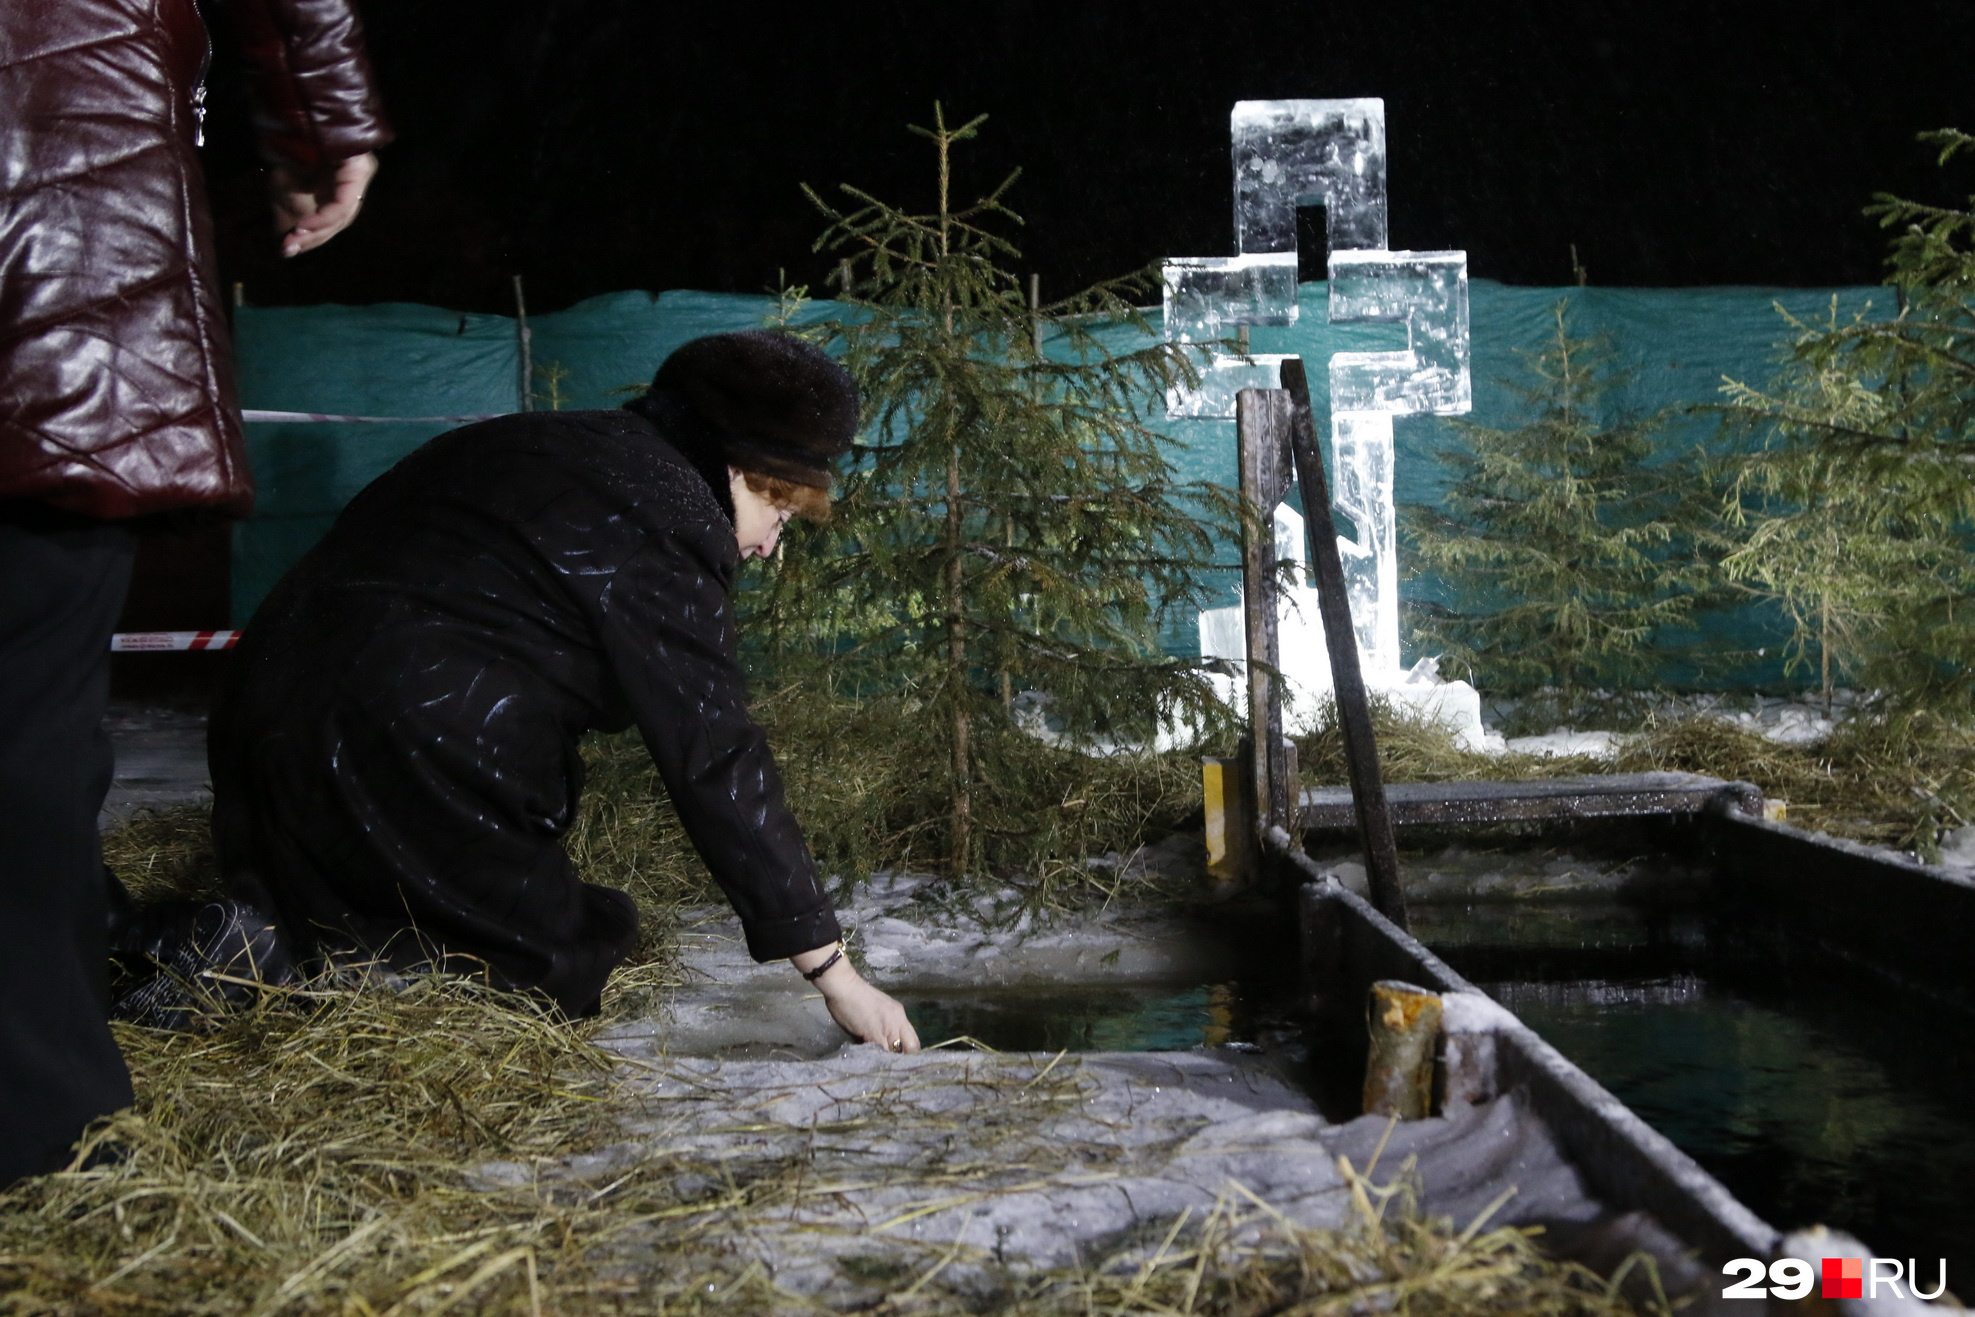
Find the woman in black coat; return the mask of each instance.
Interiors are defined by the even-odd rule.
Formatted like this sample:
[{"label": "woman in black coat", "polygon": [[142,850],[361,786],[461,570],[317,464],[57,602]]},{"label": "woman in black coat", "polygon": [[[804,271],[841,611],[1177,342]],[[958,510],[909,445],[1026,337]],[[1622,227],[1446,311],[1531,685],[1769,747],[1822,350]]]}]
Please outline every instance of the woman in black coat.
[{"label": "woman in black coat", "polygon": [[755,330],[694,340],[663,363],[648,394],[622,411],[524,413],[438,436],[364,490],[262,605],[249,627],[210,727],[215,839],[232,894],[272,916],[290,952],[304,959],[377,957],[398,968],[468,969],[506,987],[545,994],[571,1016],[594,1012],[606,975],[631,949],[638,917],[627,895],[579,881],[561,844],[578,811],[584,732],[637,727],[694,844],[737,912],[754,959],[787,958],[822,990],[833,1015],[852,1035],[909,1052],[918,1042],[898,1003],[865,983],[840,953],[840,930],[742,689],[730,595],[742,558],[770,553],[789,515],[827,511],[828,459],[849,449],[858,414],[850,377],[817,348],[786,334]]}]

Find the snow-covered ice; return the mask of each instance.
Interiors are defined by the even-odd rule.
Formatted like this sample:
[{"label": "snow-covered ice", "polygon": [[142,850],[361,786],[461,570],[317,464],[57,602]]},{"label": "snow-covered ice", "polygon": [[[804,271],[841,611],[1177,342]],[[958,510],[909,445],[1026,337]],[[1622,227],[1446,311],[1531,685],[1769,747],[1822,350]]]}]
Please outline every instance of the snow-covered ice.
[{"label": "snow-covered ice", "polygon": [[1581,730],[1558,728],[1540,735],[1506,738],[1502,747],[1507,753],[1527,754],[1550,758],[1580,756],[1610,758],[1616,755],[1625,739],[1621,734],[1602,730]]},{"label": "snow-covered ice", "polygon": [[[501,1192],[599,1192],[635,1173],[670,1176],[678,1213],[705,1212],[687,1237],[658,1228],[618,1235],[609,1262],[627,1274],[757,1274],[786,1297],[789,1312],[869,1307],[906,1278],[938,1274],[938,1291],[989,1307],[1033,1269],[1086,1265],[1116,1248],[1153,1247],[1177,1219],[1236,1208],[1250,1240],[1284,1224],[1338,1228],[1353,1221],[1352,1195],[1339,1158],[1383,1181],[1409,1165],[1427,1212],[1467,1223],[1514,1184],[1497,1224],[1542,1224],[1562,1240],[1600,1240],[1612,1230],[1678,1264],[1676,1243],[1597,1204],[1519,1093],[1394,1126],[1379,1116],[1331,1123],[1271,1059],[1217,1047],[1165,1053],[1028,1054],[939,1051],[904,1057],[844,1041],[786,965],[753,966],[724,912],[707,909],[683,939],[688,982],[653,1019],[617,1026],[601,1038],[628,1080],[621,1141],[586,1157],[481,1164],[468,1171],[469,1183]],[[844,907],[874,980],[894,990],[909,984],[1107,984],[1204,972],[1204,960],[1229,955],[1174,909],[1111,910],[1038,927],[1011,919],[1018,891],[950,892],[934,879],[897,875],[864,886]],[[1198,866],[1197,840],[1109,861],[1122,870]],[[774,1192],[736,1199],[735,1185],[773,1185]],[[1509,1027],[1490,1015],[1476,1027]]]}]

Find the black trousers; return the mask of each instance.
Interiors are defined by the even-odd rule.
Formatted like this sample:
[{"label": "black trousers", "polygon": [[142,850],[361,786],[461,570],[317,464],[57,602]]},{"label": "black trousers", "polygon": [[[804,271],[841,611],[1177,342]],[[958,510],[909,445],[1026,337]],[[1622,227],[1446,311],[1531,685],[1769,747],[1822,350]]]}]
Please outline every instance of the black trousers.
[{"label": "black trousers", "polygon": [[36,505],[0,503],[0,1186],[62,1166],[87,1122],[132,1102],[130,1079],[107,1024],[107,899],[96,819],[112,776],[112,748],[102,725],[108,696],[109,642],[129,581],[135,539],[122,526],[56,513]]}]

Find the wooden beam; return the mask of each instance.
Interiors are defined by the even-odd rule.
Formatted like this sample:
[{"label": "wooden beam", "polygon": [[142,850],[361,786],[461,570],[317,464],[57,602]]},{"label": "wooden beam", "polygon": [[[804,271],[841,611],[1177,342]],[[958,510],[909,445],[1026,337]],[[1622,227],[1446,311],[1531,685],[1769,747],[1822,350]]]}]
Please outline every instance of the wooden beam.
[{"label": "wooden beam", "polygon": [[1330,661],[1337,718],[1343,737],[1355,813],[1364,852],[1372,904],[1402,930],[1408,923],[1399,877],[1396,850],[1338,546],[1329,490],[1316,441],[1310,395],[1301,358],[1291,357],[1281,363],[1282,392],[1291,402],[1289,442],[1301,491],[1309,543],[1309,559]]},{"label": "wooden beam", "polygon": [[1249,735],[1253,752],[1249,771],[1252,797],[1257,803],[1258,827],[1289,827],[1294,825],[1295,792],[1282,757],[1283,729],[1279,681],[1278,590],[1273,514],[1286,493],[1289,481],[1288,447],[1290,401],[1281,390],[1243,390],[1236,396],[1240,491],[1243,502],[1242,573]]},{"label": "wooden beam", "polygon": [[[1692,816],[1731,804],[1746,814],[1760,817],[1765,807],[1759,787],[1674,771],[1526,780],[1388,784],[1383,788],[1392,827],[1479,827],[1500,823]],[[1355,803],[1350,788],[1322,787],[1301,792],[1299,817],[1305,831],[1342,831],[1356,827]]]}]

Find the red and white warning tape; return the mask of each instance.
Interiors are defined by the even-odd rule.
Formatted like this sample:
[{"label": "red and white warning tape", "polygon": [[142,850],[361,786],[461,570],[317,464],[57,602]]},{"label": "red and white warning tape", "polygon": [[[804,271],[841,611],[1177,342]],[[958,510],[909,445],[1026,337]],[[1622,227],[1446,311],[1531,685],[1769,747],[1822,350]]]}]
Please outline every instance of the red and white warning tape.
[{"label": "red and white warning tape", "polygon": [[116,633],[111,638],[111,651],[117,652],[195,651],[232,649],[243,633],[237,630],[208,630]]}]

